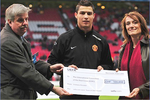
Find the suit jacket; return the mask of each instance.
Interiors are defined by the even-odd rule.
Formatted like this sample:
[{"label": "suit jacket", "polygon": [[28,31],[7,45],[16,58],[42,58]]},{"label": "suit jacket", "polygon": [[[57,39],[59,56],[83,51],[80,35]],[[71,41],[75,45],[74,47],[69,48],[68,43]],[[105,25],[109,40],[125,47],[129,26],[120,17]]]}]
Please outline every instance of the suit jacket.
[{"label": "suit jacket", "polygon": [[50,68],[48,67],[51,65],[43,61],[39,61],[34,64],[32,60],[32,56],[31,51],[30,44],[24,39],[23,38],[24,42],[22,42],[21,37],[12,31],[11,27],[10,27],[7,23],[3,29],[2,28],[1,35],[1,99],[15,99],[13,100],[22,99],[32,99],[32,100],[37,98],[36,91],[40,93],[41,94],[47,94],[52,90],[53,86],[47,79],[48,79],[54,74],[50,72]]}]

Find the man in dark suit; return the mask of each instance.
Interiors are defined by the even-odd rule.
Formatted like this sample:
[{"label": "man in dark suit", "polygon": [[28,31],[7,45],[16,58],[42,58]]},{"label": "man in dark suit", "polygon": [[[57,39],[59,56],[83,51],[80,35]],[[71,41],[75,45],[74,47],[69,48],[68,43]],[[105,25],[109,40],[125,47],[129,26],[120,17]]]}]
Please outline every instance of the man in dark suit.
[{"label": "man in dark suit", "polygon": [[26,39],[22,37],[25,32],[27,31],[28,23],[28,13],[30,9],[21,4],[13,4],[7,8],[5,14],[6,24],[4,28],[2,29],[1,34],[1,92],[1,99],[14,99],[12,100],[22,99],[35,100],[37,97],[36,91],[37,92],[41,93],[39,94],[44,94],[48,95],[51,90],[53,92],[60,96],[67,95],[72,95],[60,87],[56,87],[51,83],[48,81],[52,76],[54,72],[57,73],[61,73],[64,66],[60,64],[51,65],[43,61],[38,61],[35,63],[33,63],[30,45],[26,40]]}]

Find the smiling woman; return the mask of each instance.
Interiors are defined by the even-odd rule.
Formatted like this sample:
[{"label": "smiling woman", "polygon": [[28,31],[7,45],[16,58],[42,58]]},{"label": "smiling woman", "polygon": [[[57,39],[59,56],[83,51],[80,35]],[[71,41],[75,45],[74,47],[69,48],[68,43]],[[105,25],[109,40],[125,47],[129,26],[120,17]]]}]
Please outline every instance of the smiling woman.
[{"label": "smiling woman", "polygon": [[[122,27],[122,33],[124,37],[125,38],[124,43],[120,52],[119,63],[118,67],[122,70],[127,70],[128,72],[130,88],[131,94],[130,92],[129,96],[124,97],[120,97],[120,99],[127,99],[131,98],[138,99],[148,99],[149,97],[149,31],[147,26],[146,21],[142,15],[139,13],[134,11],[126,14],[121,23]],[[121,65],[121,69],[120,67]]]},{"label": "smiling woman", "polygon": [[126,20],[126,27],[127,31],[130,36],[134,36],[139,37],[135,35],[138,35],[140,36],[141,35],[141,31],[140,24],[138,20],[135,20],[130,17],[127,17]]},{"label": "smiling woman", "polygon": [[140,13],[136,12],[131,12],[126,14],[125,15],[125,16],[122,21],[121,23],[122,25],[122,33],[124,37],[125,38],[124,43],[127,43],[130,39],[130,37],[131,39],[133,35],[132,34],[134,30],[134,34],[139,34],[139,36],[136,36],[139,38],[141,37],[138,37],[142,35],[144,35],[146,39],[148,39],[149,33],[148,28],[146,22],[146,21],[142,15]]}]

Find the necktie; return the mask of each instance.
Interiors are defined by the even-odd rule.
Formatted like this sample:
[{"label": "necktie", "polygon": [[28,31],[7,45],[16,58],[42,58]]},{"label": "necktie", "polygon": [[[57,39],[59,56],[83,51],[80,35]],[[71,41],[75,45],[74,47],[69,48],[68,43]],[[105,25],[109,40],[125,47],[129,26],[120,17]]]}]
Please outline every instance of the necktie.
[{"label": "necktie", "polygon": [[[26,42],[23,36],[21,36],[22,43],[24,47],[28,53],[29,55],[29,50],[28,49],[29,47],[27,46],[30,46],[29,43]],[[34,64],[37,62],[36,57],[37,59],[37,53],[32,56],[32,60]]]},{"label": "necktie", "polygon": [[21,39],[23,43],[24,41],[23,36],[21,36]]}]

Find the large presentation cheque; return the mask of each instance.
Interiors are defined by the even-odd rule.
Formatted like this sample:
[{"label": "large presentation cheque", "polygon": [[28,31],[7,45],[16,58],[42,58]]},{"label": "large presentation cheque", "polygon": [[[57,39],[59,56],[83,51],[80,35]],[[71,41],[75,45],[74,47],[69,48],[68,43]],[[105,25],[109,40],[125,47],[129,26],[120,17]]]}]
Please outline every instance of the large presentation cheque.
[{"label": "large presentation cheque", "polygon": [[64,67],[63,72],[63,88],[69,92],[69,93],[83,95],[101,95],[118,96],[128,96],[130,92],[129,89],[129,85],[127,71],[118,71],[118,72],[110,70],[102,70],[99,72],[98,73],[96,69],[88,69],[78,68],[78,70],[77,70],[73,68],[68,67]]}]

